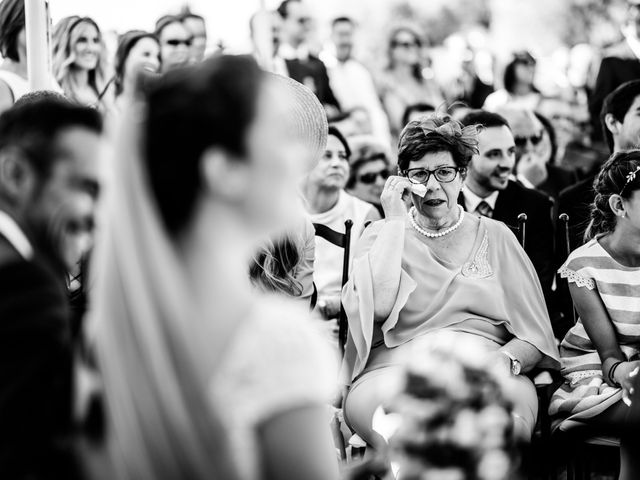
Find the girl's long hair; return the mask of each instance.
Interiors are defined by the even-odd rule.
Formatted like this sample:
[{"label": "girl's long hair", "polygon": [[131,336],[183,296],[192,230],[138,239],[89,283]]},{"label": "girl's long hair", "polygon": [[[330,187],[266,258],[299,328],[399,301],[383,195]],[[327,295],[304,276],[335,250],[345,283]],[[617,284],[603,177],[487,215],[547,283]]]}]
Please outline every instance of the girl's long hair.
[{"label": "girl's long hair", "polygon": [[53,39],[53,71],[55,79],[62,88],[66,96],[73,100],[78,100],[75,90],[76,86],[73,82],[70,72],[75,66],[75,57],[73,53],[73,47],[74,33],[80,27],[85,24],[89,24],[95,27],[100,38],[101,47],[96,68],[89,72],[89,84],[100,99],[107,84],[108,77],[107,72],[106,49],[104,45],[100,28],[94,20],[88,17],[70,16],[59,21],[54,30]]}]

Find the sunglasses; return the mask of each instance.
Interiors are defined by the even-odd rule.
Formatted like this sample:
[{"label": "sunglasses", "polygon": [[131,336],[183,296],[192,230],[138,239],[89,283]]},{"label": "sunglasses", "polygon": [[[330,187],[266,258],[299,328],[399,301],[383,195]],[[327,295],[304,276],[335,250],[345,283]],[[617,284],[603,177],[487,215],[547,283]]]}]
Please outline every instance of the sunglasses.
[{"label": "sunglasses", "polygon": [[390,175],[389,170],[382,170],[377,172],[372,172],[360,175],[358,178],[358,182],[365,184],[374,184],[379,176],[382,180],[386,180]]},{"label": "sunglasses", "polygon": [[543,138],[543,133],[537,135],[527,136],[516,136],[514,139],[516,146],[520,148],[525,147],[529,140],[533,146],[537,146],[541,142]]},{"label": "sunglasses", "polygon": [[394,39],[391,44],[392,48],[396,48],[401,47],[404,49],[417,48],[420,46],[419,43],[415,42],[410,42],[404,41],[406,42],[399,41],[395,41]]},{"label": "sunglasses", "polygon": [[191,47],[193,39],[170,39],[165,41],[165,43],[171,46],[176,47],[183,45],[187,47]]}]

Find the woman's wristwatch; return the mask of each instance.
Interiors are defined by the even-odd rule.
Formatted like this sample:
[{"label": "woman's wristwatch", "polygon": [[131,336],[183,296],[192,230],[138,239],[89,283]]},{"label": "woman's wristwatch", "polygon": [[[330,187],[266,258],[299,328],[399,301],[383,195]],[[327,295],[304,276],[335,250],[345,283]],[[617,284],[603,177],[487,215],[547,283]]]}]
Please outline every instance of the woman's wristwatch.
[{"label": "woman's wristwatch", "polygon": [[510,364],[511,374],[515,376],[520,375],[522,368],[520,361],[514,356],[508,352],[501,350],[502,353],[509,358],[510,362]]}]

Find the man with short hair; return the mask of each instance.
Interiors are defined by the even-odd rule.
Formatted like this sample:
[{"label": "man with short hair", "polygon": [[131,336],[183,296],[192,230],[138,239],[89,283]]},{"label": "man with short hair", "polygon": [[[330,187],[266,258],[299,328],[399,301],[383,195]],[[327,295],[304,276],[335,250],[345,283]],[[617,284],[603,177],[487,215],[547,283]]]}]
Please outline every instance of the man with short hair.
[{"label": "man with short hair", "polygon": [[[634,80],[622,84],[605,98],[600,115],[601,130],[611,153],[632,148],[640,148],[640,80]],[[559,214],[566,213],[569,217],[569,232],[571,249],[579,248],[584,242],[584,234],[590,219],[590,207],[594,199],[593,183],[597,172],[575,185],[562,191],[559,198]]]},{"label": "man with short hair", "polygon": [[596,140],[601,138],[602,130],[598,121],[605,97],[623,83],[640,78],[640,0],[627,0],[627,12],[626,23],[623,27],[624,40],[605,51],[599,69],[593,92],[589,100],[589,107],[593,128],[593,136]]},{"label": "man with short hair", "polygon": [[95,206],[100,188],[98,157],[99,138],[102,128],[101,116],[95,110],[53,98],[45,98],[16,105],[0,115],[0,478],[45,480],[72,478],[69,445],[72,422],[72,349],[69,305],[65,284],[66,275],[73,261],[79,235],[93,228]]},{"label": "man with short hair", "polygon": [[193,36],[189,30],[184,26],[181,18],[173,15],[167,15],[160,18],[156,23],[155,34],[159,38],[160,46],[161,67],[163,73],[178,68],[188,65],[191,60],[191,50],[193,42]]},{"label": "man with short hair", "polygon": [[308,43],[313,21],[308,5],[303,0],[284,0],[276,10],[282,19],[281,34],[281,43],[274,59],[274,72],[291,78],[305,85],[313,91],[327,110],[330,116],[340,111],[340,105],[333,92],[330,85],[326,67],[320,59],[310,53]]},{"label": "man with short hair", "polygon": [[371,133],[380,140],[387,143],[391,142],[389,123],[379,98],[372,76],[365,66],[354,58],[353,54],[356,29],[355,21],[349,17],[339,17],[332,20],[331,41],[331,49],[322,53],[320,57],[327,67],[331,87],[344,112],[360,108],[365,109],[371,123]]},{"label": "man with short hair", "polygon": [[512,131],[506,119],[500,115],[482,110],[475,110],[466,115],[461,122],[465,125],[484,125],[478,137],[478,145],[479,153],[475,155],[469,165],[464,187],[458,201],[469,212],[499,220],[512,228],[516,228],[518,224],[518,216],[522,213],[527,214],[525,249],[537,272],[545,297],[549,301],[555,271],[553,267],[553,248],[554,234],[551,216],[552,202],[547,196],[535,190],[529,189],[509,179],[515,166],[516,146]]}]

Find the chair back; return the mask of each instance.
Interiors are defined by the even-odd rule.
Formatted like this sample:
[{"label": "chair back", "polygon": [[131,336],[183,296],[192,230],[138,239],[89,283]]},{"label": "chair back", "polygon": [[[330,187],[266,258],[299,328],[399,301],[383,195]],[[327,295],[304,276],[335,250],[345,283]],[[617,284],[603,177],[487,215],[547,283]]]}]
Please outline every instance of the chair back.
[{"label": "chair back", "polygon": [[[353,222],[350,218],[345,221],[345,233],[338,232],[325,225],[314,223],[315,235],[322,238],[332,244],[343,249],[343,261],[341,287],[347,283],[349,271],[350,250],[351,242],[351,231],[353,226]],[[341,303],[338,321],[339,331],[338,337],[340,350],[343,355],[346,343],[348,328],[346,314]]]},{"label": "chair back", "polygon": [[[558,218],[560,223],[563,236],[564,250],[563,261],[568,257],[571,252],[571,245],[570,228],[569,224],[571,219],[567,213],[561,213]],[[573,325],[575,325],[577,321],[577,313],[575,307],[572,302]],[[565,286],[568,286],[568,282],[564,279]],[[559,275],[557,278],[560,279]]]},{"label": "chair back", "polygon": [[518,241],[524,250],[526,243],[526,225],[528,218],[526,213],[520,213],[517,218],[517,225],[515,226],[507,225],[511,231],[515,234]]}]

